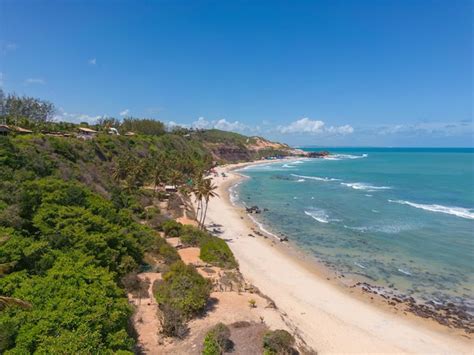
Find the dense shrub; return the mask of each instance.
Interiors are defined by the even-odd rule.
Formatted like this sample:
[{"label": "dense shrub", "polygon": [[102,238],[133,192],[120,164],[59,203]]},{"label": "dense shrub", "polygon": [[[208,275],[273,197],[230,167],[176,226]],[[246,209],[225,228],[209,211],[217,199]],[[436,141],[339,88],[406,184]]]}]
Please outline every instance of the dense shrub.
[{"label": "dense shrub", "polygon": [[174,220],[168,220],[164,222],[163,222],[161,226],[161,227],[163,231],[167,237],[177,237],[180,235],[183,225],[180,223]]},{"label": "dense shrub", "polygon": [[264,335],[263,340],[263,344],[265,351],[266,355],[276,354],[281,355],[288,355],[297,354],[297,351],[293,347],[295,340],[293,336],[285,330],[280,329],[272,331],[269,331]]},{"label": "dense shrub", "polygon": [[[180,239],[184,246],[200,246],[200,259],[213,265],[225,268],[234,268],[238,265],[231,250],[225,241],[204,231],[192,226],[187,225],[183,226],[181,224],[180,231]],[[174,227],[174,224],[170,225]]]},{"label": "dense shrub", "polygon": [[201,241],[200,254],[200,258],[204,261],[209,263],[213,265],[225,268],[234,268],[238,265],[231,250],[225,241],[217,237],[209,236]]},{"label": "dense shrub", "polygon": [[186,265],[182,262],[178,261],[171,266],[169,271],[163,275],[163,280],[158,283],[154,291],[156,299],[161,308],[165,306],[170,306],[171,308],[179,311],[185,319],[189,319],[194,315],[203,310],[206,305],[210,293],[211,287],[210,282],[199,274],[193,266]]},{"label": "dense shrub", "polygon": [[184,338],[187,334],[189,330],[186,324],[186,320],[181,311],[168,304],[161,304],[160,307],[160,322],[162,327],[161,332],[165,335],[171,337]]},{"label": "dense shrub", "polygon": [[186,225],[182,227],[181,232],[180,239],[183,245],[193,247],[200,246],[202,240],[209,237],[208,233],[197,228],[189,225]]},{"label": "dense shrub", "polygon": [[222,323],[219,323],[211,329],[206,335],[203,346],[203,354],[208,355],[212,355],[216,354],[219,355],[225,352],[231,351],[233,347],[233,343],[230,339],[230,330],[227,326]]},{"label": "dense shrub", "polygon": [[[70,350],[76,353],[102,352],[132,349],[133,341],[125,331],[131,311],[123,292],[115,283],[112,274],[105,269],[93,265],[92,258],[77,252],[65,254],[61,253],[57,254],[55,263],[45,274],[28,277],[26,273],[12,273],[0,279],[0,294],[4,294],[30,302],[33,306],[28,311],[14,306],[0,312],[0,333],[2,337],[0,352],[8,354],[10,350],[15,353],[32,353],[36,351],[43,353],[66,353]],[[66,341],[61,348],[62,341]]]},{"label": "dense shrub", "polygon": [[204,340],[203,347],[202,355],[220,355],[223,353],[222,352],[219,345],[217,341],[212,335],[208,334],[207,334]]}]

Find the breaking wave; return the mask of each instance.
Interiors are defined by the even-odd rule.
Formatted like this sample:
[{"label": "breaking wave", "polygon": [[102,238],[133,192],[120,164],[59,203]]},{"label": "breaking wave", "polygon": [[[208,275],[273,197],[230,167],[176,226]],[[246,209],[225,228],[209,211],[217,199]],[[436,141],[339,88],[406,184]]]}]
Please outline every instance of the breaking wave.
[{"label": "breaking wave", "polygon": [[368,154],[357,155],[343,154],[332,154],[328,156],[325,156],[324,159],[327,160],[337,160],[354,159],[358,159],[367,158],[368,156]]},{"label": "breaking wave", "polygon": [[299,175],[295,174],[291,174],[291,176],[300,178],[304,179],[308,179],[312,180],[328,182],[331,181],[340,181],[340,179],[330,178],[325,177],[307,176]]},{"label": "breaking wave", "polygon": [[403,200],[388,200],[389,202],[394,203],[411,206],[412,207],[428,211],[448,214],[463,218],[470,219],[474,219],[474,213],[473,209],[464,208],[460,207],[454,207],[446,206],[435,204],[421,204]]},{"label": "breaking wave", "polygon": [[313,209],[309,211],[304,211],[305,214],[311,217],[317,221],[321,223],[329,223],[329,218],[325,211],[320,209]]},{"label": "breaking wave", "polygon": [[371,191],[384,190],[391,189],[391,187],[387,186],[375,186],[363,183],[343,183],[343,182],[340,184],[358,190]]}]

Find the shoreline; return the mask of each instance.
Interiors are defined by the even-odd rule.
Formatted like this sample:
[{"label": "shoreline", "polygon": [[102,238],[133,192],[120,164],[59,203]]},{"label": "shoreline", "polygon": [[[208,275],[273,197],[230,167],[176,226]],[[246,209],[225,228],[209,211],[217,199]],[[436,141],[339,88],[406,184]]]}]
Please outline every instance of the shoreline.
[{"label": "shoreline", "polygon": [[[474,341],[459,331],[450,329],[431,320],[424,319],[387,304],[385,299],[366,293],[360,288],[351,287],[344,279],[291,243],[281,243],[276,239],[249,235],[260,229],[259,223],[251,219],[243,209],[233,205],[230,189],[246,177],[235,170],[251,165],[270,164],[283,161],[263,161],[228,165],[217,168],[220,176],[212,179],[218,186],[219,198],[210,201],[206,223],[222,223],[224,232],[221,236],[227,240],[239,263],[243,275],[264,293],[274,300],[277,305],[289,318],[294,328],[310,347],[321,353],[342,352],[452,353],[473,353]],[[222,178],[221,172],[227,173],[228,178]]]}]

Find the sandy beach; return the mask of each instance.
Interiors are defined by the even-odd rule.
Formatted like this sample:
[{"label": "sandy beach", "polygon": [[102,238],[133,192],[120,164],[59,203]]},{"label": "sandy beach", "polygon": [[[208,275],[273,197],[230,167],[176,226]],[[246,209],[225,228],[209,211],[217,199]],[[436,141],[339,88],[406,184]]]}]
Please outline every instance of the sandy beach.
[{"label": "sandy beach", "polygon": [[[266,239],[256,236],[250,236],[257,227],[243,210],[232,205],[229,198],[229,188],[244,177],[233,170],[245,164],[237,164],[218,168],[219,177],[212,178],[218,186],[219,197],[210,200],[206,222],[222,224],[224,233],[220,236],[227,240],[239,263],[243,276],[273,300],[281,311],[291,321],[291,327],[297,331],[308,345],[319,353],[465,353],[474,354],[474,342],[465,336],[436,325],[430,326],[429,321],[401,315],[369,302],[328,280],[322,273],[312,269],[297,252],[292,253],[278,241],[273,238]],[[228,175],[224,179],[221,175],[222,171]]]}]

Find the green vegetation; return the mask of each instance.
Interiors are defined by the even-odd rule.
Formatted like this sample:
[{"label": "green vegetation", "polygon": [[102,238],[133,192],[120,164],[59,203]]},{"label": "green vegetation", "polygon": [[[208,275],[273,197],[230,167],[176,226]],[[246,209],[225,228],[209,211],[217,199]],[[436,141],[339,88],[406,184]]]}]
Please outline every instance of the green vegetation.
[{"label": "green vegetation", "polygon": [[199,274],[193,266],[188,266],[179,260],[171,266],[169,271],[163,275],[163,279],[157,282],[154,286],[154,294],[161,311],[161,316],[162,332],[168,336],[183,337],[187,332],[186,321],[205,309],[211,289],[211,283]]},{"label": "green vegetation", "polygon": [[127,324],[131,312],[123,290],[117,285],[120,277],[136,269],[140,263],[145,251],[157,249],[161,252],[165,242],[151,230],[134,222],[130,215],[114,208],[113,204],[78,183],[49,178],[45,178],[34,181],[26,181],[19,184],[14,205],[18,212],[17,228],[0,227],[0,263],[3,275],[0,279],[0,294],[29,302],[30,308],[8,307],[0,315],[1,353],[32,352],[55,353],[63,342],[68,343],[71,351],[87,352],[92,349],[105,352],[124,350],[133,351],[133,339],[127,335]]},{"label": "green vegetation", "polygon": [[187,225],[185,226],[180,223],[173,220],[170,220],[163,223],[161,227],[168,237],[175,237],[179,236],[182,243],[186,246],[200,247],[200,256],[201,260],[218,267],[227,268],[236,268],[238,265],[232,252],[226,242],[218,237],[212,235],[205,231],[195,227]]},{"label": "green vegetation", "polygon": [[[132,311],[127,302],[125,290],[139,294],[147,291],[135,275],[144,265],[144,259],[163,261],[165,270],[172,265],[156,289],[166,334],[182,336],[186,333],[186,321],[205,307],[211,285],[192,268],[181,263],[178,253],[150,227],[161,229],[169,236],[180,235],[184,244],[200,246],[203,261],[224,267],[236,267],[237,263],[225,242],[197,228],[185,227],[172,221],[168,222],[170,211],[160,211],[156,206],[161,199],[167,198],[162,186],[169,184],[178,186],[179,194],[170,195],[168,206],[179,206],[182,198],[201,187],[201,221],[205,216],[207,203],[214,194],[210,180],[200,178],[212,167],[214,161],[225,161],[227,157],[219,155],[219,146],[225,147],[227,138],[239,144],[240,156],[251,157],[245,136],[219,131],[204,132],[176,129],[167,133],[162,123],[154,120],[128,118],[121,122],[113,118],[102,119],[95,124],[80,124],[100,132],[91,139],[77,139],[78,124],[52,121],[56,110],[51,103],[38,99],[5,94],[0,89],[0,119],[8,125],[29,128],[34,133],[25,135],[10,131],[8,136],[0,137],[0,354],[46,353],[132,353],[135,344],[127,323]],[[107,133],[112,126],[120,132],[134,131],[134,136],[112,135]]]},{"label": "green vegetation", "polygon": [[169,220],[164,222],[160,225],[163,231],[167,237],[177,237],[181,235],[181,231],[183,230],[183,225],[180,223],[174,220]]},{"label": "green vegetation", "polygon": [[295,339],[291,334],[284,330],[278,329],[279,330],[269,331],[263,336],[264,355],[286,355],[299,354],[293,347],[295,343]]},{"label": "green vegetation", "polygon": [[125,118],[120,126],[120,130],[124,133],[131,131],[137,133],[149,135],[154,135],[158,136],[166,133],[164,124],[162,122],[150,119],[145,119]]},{"label": "green vegetation", "polygon": [[193,266],[187,265],[180,261],[171,265],[170,270],[163,275],[163,280],[158,283],[154,291],[157,302],[161,305],[168,305],[181,312],[185,319],[189,319],[204,309],[210,293],[211,287],[209,281],[200,275]]},{"label": "green vegetation", "polygon": [[222,323],[219,323],[211,329],[206,335],[204,341],[202,355],[220,355],[224,353],[232,350],[234,344],[230,339],[230,330],[227,326]]},{"label": "green vegetation", "polygon": [[238,266],[237,262],[234,257],[232,252],[226,242],[220,238],[208,235],[210,236],[202,239],[200,247],[200,258],[204,261],[213,265],[218,266],[224,268],[235,268]]}]

